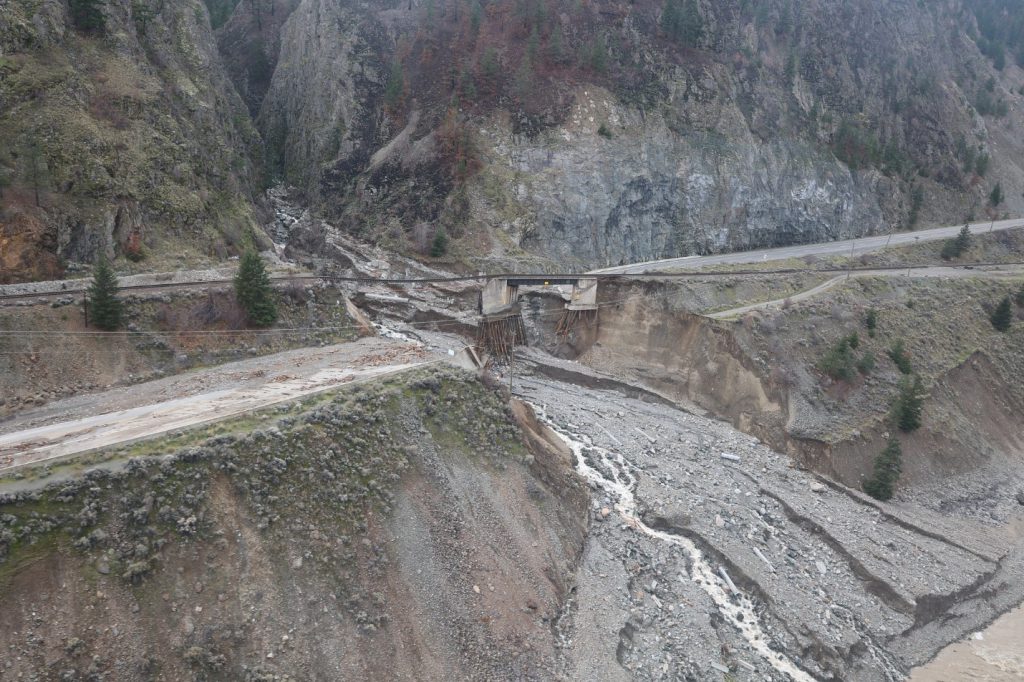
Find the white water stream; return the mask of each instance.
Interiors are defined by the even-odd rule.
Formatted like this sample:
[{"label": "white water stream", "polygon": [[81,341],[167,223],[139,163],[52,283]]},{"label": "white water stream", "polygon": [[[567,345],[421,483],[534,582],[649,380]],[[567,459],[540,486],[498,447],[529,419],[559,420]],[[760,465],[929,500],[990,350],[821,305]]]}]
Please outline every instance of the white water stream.
[{"label": "white water stream", "polygon": [[418,346],[424,346],[423,342],[409,335],[394,329],[381,322],[371,322],[379,335],[389,339],[401,341]]},{"label": "white water stream", "polygon": [[[574,454],[577,472],[589,482],[602,489],[615,500],[615,509],[626,525],[647,536],[683,548],[689,556],[692,569],[689,579],[700,586],[714,601],[723,617],[734,626],[753,649],[775,670],[798,682],[814,682],[814,678],[802,670],[786,657],[770,648],[761,628],[759,619],[751,599],[739,590],[734,591],[735,598],[731,597],[732,587],[711,565],[694,543],[687,538],[655,530],[643,523],[637,515],[634,491],[637,481],[631,470],[632,466],[622,455],[594,445],[587,435],[564,433],[547,419],[545,423],[564,441]],[[536,414],[541,415],[544,411],[534,406]]]}]

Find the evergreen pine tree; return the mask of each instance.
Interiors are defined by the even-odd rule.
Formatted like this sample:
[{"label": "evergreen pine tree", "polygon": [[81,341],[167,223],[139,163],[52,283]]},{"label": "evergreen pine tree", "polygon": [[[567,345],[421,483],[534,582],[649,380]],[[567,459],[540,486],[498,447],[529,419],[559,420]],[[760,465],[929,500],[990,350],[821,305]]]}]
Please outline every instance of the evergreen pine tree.
[{"label": "evergreen pine tree", "polygon": [[851,337],[844,337],[834,344],[818,363],[818,369],[835,381],[849,381],[854,378],[856,363],[852,352]]},{"label": "evergreen pine tree", "polygon": [[528,51],[523,57],[516,75],[515,84],[516,94],[520,101],[524,101],[528,99],[533,91],[533,70],[530,56]]},{"label": "evergreen pine tree", "polygon": [[972,239],[970,231],[969,225],[965,224],[961,229],[956,238],[946,241],[944,244],[940,254],[943,259],[948,260],[959,257],[970,248]]},{"label": "evergreen pine tree", "polygon": [[957,257],[956,240],[952,239],[944,242],[941,250],[940,255],[943,260],[950,260]]},{"label": "evergreen pine tree", "polygon": [[540,37],[538,29],[536,25],[534,25],[531,31],[527,44],[527,56],[530,61],[531,62],[535,60],[538,54]]},{"label": "evergreen pine tree", "polygon": [[76,28],[82,31],[89,32],[95,31],[102,32],[105,28],[105,18],[102,5],[101,0],[69,0],[70,11],[72,20]]},{"label": "evergreen pine tree", "polygon": [[473,2],[471,8],[470,16],[471,18],[471,27],[472,35],[475,36],[478,34],[480,28],[482,17],[482,8],[479,2]]},{"label": "evergreen pine tree", "polygon": [[103,330],[112,331],[120,327],[123,314],[123,304],[116,296],[118,288],[118,281],[112,269],[105,259],[101,258],[94,268],[93,279],[88,291],[89,318],[94,325]]},{"label": "evergreen pine tree", "polygon": [[1001,332],[1009,331],[1012,321],[1011,297],[1007,296],[1002,299],[993,312],[990,317],[991,323],[995,329]]},{"label": "evergreen pine tree", "polygon": [[912,368],[909,355],[905,349],[904,343],[902,339],[897,339],[887,353],[902,374],[911,374]]},{"label": "evergreen pine tree", "polygon": [[484,85],[484,89],[493,94],[497,92],[499,85],[500,75],[500,64],[496,50],[492,47],[487,47],[483,53],[481,59],[479,72]]},{"label": "evergreen pine tree", "polygon": [[898,394],[893,404],[892,415],[896,426],[903,432],[911,432],[919,428],[921,424],[921,415],[923,400],[923,389],[921,380],[919,376],[912,377],[907,376],[900,381]]},{"label": "evergreen pine tree", "polygon": [[911,193],[911,206],[908,218],[908,226],[911,227],[915,226],[918,222],[921,208],[922,208],[924,200],[923,191],[920,185],[915,184]]},{"label": "evergreen pine tree", "polygon": [[1004,198],[1003,191],[1000,183],[997,182],[989,196],[989,202],[992,207],[998,207],[1003,202]]},{"label": "evergreen pine tree", "polygon": [[262,259],[255,251],[249,250],[243,254],[234,283],[236,299],[246,314],[251,324],[258,327],[267,327],[273,325],[277,318],[277,310],[268,274]]},{"label": "evergreen pine tree", "polygon": [[877,324],[877,309],[872,308],[867,311],[865,318],[865,325],[868,331],[870,337],[874,338],[876,334]]},{"label": "evergreen pine tree", "polygon": [[603,39],[599,37],[588,43],[585,47],[587,52],[586,57],[591,69],[600,74],[606,73],[608,66],[608,51]]},{"label": "evergreen pine tree", "polygon": [[680,28],[682,20],[682,8],[679,0],[666,0],[660,20],[660,25],[663,32],[675,41],[680,32]]},{"label": "evergreen pine tree", "polygon": [[695,47],[703,35],[703,21],[696,0],[666,0],[660,21],[662,29],[668,37],[681,44],[691,47]]},{"label": "evergreen pine tree", "polygon": [[867,376],[873,371],[876,365],[876,359],[874,354],[870,352],[866,352],[857,362],[857,370],[863,375]]},{"label": "evergreen pine tree", "polygon": [[555,24],[550,35],[548,46],[548,53],[551,60],[556,63],[562,63],[565,59],[566,55],[562,35],[560,24]]},{"label": "evergreen pine tree", "polygon": [[683,10],[683,39],[686,44],[692,47],[696,46],[703,36],[703,20],[700,14],[696,0],[686,0]]},{"label": "evergreen pine tree", "polygon": [[445,229],[443,227],[439,227],[431,243],[431,257],[439,258],[447,253],[448,239]]},{"label": "evergreen pine tree", "polygon": [[873,474],[864,484],[864,491],[873,497],[883,501],[891,499],[902,469],[901,461],[902,455],[898,440],[893,437],[889,441],[885,449],[875,458]]},{"label": "evergreen pine tree", "polygon": [[402,102],[405,88],[404,77],[402,66],[400,62],[396,61],[392,64],[386,84],[384,96],[386,106],[393,111],[397,110]]},{"label": "evergreen pine tree", "polygon": [[969,225],[965,224],[961,229],[956,239],[957,256],[961,255],[967,251],[971,246],[972,238]]},{"label": "evergreen pine tree", "polygon": [[1018,306],[1024,306],[1024,286],[1023,284],[1017,293],[1016,292],[1015,301]]}]

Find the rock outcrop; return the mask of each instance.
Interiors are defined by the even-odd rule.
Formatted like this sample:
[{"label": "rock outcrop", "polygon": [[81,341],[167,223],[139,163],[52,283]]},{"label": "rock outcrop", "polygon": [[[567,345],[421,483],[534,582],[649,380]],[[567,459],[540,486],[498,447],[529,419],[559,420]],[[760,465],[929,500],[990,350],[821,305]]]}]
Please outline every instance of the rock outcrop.
[{"label": "rock outcrop", "polygon": [[[349,229],[422,249],[422,224],[449,232],[471,259],[514,258],[521,248],[565,264],[592,265],[852,236],[927,223],[954,223],[971,214],[1020,210],[1024,176],[1012,130],[1023,123],[1019,92],[1024,74],[1013,60],[998,67],[978,49],[986,44],[974,15],[979,2],[921,6],[912,2],[720,3],[699,5],[703,37],[688,45],[673,43],[665,33],[662,2],[581,4],[545,2],[523,7],[495,3],[484,13],[456,2],[352,7],[332,0],[303,0],[284,26],[278,65],[261,109],[260,125],[279,171],[305,192],[314,206]],[[987,196],[998,181],[1007,199],[994,207]]]},{"label": "rock outcrop", "polygon": [[1023,125],[1024,47],[1013,5],[1005,0],[958,0],[925,4],[903,0],[721,2],[501,0],[483,6],[471,0],[348,3],[337,0],[206,0],[209,7],[122,0],[76,0],[70,5],[11,0],[0,20],[0,124],[5,213],[27,212],[47,226],[46,252],[63,261],[148,254],[220,259],[266,236],[253,226],[271,220],[254,197],[273,180],[297,187],[310,208],[345,231],[405,253],[429,254],[435,235],[443,231],[458,259],[486,269],[539,258],[574,267],[829,239],[1024,211]]},{"label": "rock outcrop", "polygon": [[[254,200],[260,139],[222,66],[203,4],[116,0],[37,3],[13,0],[0,13],[0,219],[8,232],[13,221],[43,225],[36,238],[21,240],[22,261],[91,262],[98,257],[161,260],[174,256],[174,263],[222,259],[258,237]],[[7,279],[53,277],[52,269],[28,267],[4,274]],[[5,252],[4,261],[20,258]]]}]

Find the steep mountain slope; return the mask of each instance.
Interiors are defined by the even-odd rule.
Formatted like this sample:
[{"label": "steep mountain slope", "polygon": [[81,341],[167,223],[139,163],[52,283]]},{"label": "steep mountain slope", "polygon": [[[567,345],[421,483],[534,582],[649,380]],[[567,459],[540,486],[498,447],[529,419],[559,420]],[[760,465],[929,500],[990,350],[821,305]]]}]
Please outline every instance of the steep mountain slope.
[{"label": "steep mountain slope", "polygon": [[[995,48],[977,26],[992,32],[993,16],[1012,17],[1012,3],[821,2],[592,2],[505,0],[484,5],[461,1],[351,5],[333,0],[303,0],[284,24],[280,56],[259,116],[273,171],[305,190],[310,201],[354,231],[422,249],[438,228],[463,239],[462,252],[472,256],[514,254],[519,246],[559,261],[591,265],[751,246],[833,238],[1024,208],[1019,130],[1023,73],[1015,58],[989,59]],[[998,181],[1004,199],[993,206],[987,199]]]},{"label": "steep mountain slope", "polygon": [[204,6],[198,2],[157,3],[150,0],[73,0],[70,4],[11,0],[0,11],[0,182],[2,192],[0,282],[56,276],[68,262],[92,262],[97,256],[164,259],[183,255],[187,260],[221,259],[254,238],[256,171],[252,158],[259,159],[259,138],[221,65]]},{"label": "steep mountain slope", "polygon": [[547,0],[371,0],[213,0],[155,4],[152,0],[72,0],[67,4],[8,0],[0,17],[0,164],[4,279],[52,276],[68,264],[97,257],[221,258],[258,239],[259,191],[274,180],[294,185],[314,209],[348,231],[401,251],[427,254],[436,234],[444,231],[456,256],[481,268],[536,256],[573,267],[847,236],[1024,210],[1022,155],[1024,41],[1020,37],[1021,0],[847,1]]},{"label": "steep mountain slope", "polygon": [[272,0],[239,3],[234,0],[205,0],[211,14],[211,22],[215,29],[220,52],[223,56],[228,74],[245,103],[251,115],[255,117],[269,87],[280,48],[282,25],[298,4],[298,0]]}]

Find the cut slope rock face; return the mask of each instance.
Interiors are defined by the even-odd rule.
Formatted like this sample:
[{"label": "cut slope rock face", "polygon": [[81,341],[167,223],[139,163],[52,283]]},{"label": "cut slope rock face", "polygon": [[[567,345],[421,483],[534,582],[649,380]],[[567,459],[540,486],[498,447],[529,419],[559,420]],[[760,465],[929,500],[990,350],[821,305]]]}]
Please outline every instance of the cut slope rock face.
[{"label": "cut slope rock face", "polygon": [[[97,257],[222,259],[253,243],[266,245],[259,190],[277,181],[296,187],[314,212],[349,232],[402,251],[428,255],[433,236],[443,229],[457,258],[484,267],[505,268],[529,258],[575,267],[830,239],[1024,210],[1021,129],[1024,54],[1015,7],[1009,0],[754,2],[499,0],[484,5],[473,1],[212,0],[162,4],[146,0],[76,0],[69,4],[10,0],[0,18],[0,182],[2,227],[4,279],[42,278],[65,265]],[[680,33],[673,12],[689,27]]]},{"label": "cut slope rock face", "polygon": [[[219,437],[165,456],[135,460],[119,473],[100,472],[38,492],[10,495],[0,501],[0,631],[4,677],[106,676],[111,679],[551,679],[556,646],[550,624],[566,597],[586,530],[586,492],[572,473],[566,453],[553,448],[539,432],[526,448],[512,412],[500,397],[469,376],[436,369],[406,376],[383,386],[351,388],[302,411],[284,409],[283,416],[251,432]],[[517,411],[522,424],[530,425],[526,411]]]},{"label": "cut slope rock face", "polygon": [[304,190],[315,206],[354,231],[389,230],[413,243],[418,224],[445,225],[452,237],[473,236],[470,255],[499,257],[523,248],[564,264],[601,265],[688,254],[857,236],[924,221],[950,223],[984,211],[990,189],[999,180],[1007,200],[995,210],[1020,210],[1024,178],[1014,127],[1023,124],[1019,92],[1024,74],[1013,59],[998,70],[976,45],[984,42],[973,13],[984,3],[844,2],[697,3],[704,33],[692,46],[674,43],[659,21],[666,6],[658,2],[579,4],[555,1],[490,3],[485,10],[457,1],[408,4],[376,3],[354,7],[331,0],[303,0],[283,28],[279,60],[259,120],[279,173]]}]

